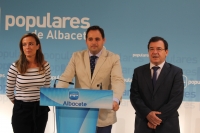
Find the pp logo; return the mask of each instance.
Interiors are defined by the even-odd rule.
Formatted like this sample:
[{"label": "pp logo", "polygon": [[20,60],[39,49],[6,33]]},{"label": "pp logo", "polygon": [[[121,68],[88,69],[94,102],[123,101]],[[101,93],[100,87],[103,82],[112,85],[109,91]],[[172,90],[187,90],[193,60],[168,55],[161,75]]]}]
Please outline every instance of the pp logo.
[{"label": "pp logo", "polygon": [[69,99],[72,100],[77,100],[79,97],[79,91],[75,90],[69,90]]},{"label": "pp logo", "polygon": [[186,88],[188,84],[187,83],[188,81],[187,76],[183,75],[184,84],[184,88]]}]

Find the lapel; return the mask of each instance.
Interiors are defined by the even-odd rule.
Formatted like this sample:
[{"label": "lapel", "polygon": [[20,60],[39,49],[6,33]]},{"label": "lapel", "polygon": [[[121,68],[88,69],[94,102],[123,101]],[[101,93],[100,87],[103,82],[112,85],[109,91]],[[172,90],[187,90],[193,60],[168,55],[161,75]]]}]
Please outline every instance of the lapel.
[{"label": "lapel", "polygon": [[146,64],[144,71],[143,72],[144,78],[145,76],[145,81],[146,81],[149,89],[152,95],[153,93],[153,88],[151,75],[150,64],[149,64],[147,66]]},{"label": "lapel", "polygon": [[102,52],[96,63],[94,71],[92,78],[91,84],[92,83],[97,75],[97,74],[101,67],[104,63],[108,55],[105,48],[103,48]]},{"label": "lapel", "polygon": [[91,73],[90,64],[89,53],[88,52],[90,51],[86,50],[84,53],[84,64],[85,62],[84,66],[85,64],[86,74],[87,72],[89,82],[91,82]]},{"label": "lapel", "polygon": [[157,80],[156,83],[153,94],[154,95],[160,86],[165,80],[165,76],[166,77],[170,70],[170,66],[166,61],[163,67]]}]

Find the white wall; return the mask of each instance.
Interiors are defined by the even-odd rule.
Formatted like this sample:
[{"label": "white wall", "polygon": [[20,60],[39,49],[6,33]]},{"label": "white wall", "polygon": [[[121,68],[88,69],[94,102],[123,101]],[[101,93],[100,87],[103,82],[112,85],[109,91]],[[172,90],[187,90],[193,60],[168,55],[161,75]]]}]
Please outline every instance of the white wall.
[{"label": "white wall", "polygon": [[[183,102],[180,108],[179,109],[180,121],[180,125],[181,133],[199,133],[200,131],[200,103],[198,102]],[[134,129],[134,122],[135,112],[130,103],[129,100],[123,100],[123,101],[117,113],[118,121],[113,127],[112,132],[113,133],[133,133]],[[13,133],[12,130],[11,122],[12,110],[13,105],[5,95],[0,95],[0,133]],[[46,129],[45,133],[54,133],[54,116],[53,107],[50,107],[51,111],[49,113],[49,118]]]}]

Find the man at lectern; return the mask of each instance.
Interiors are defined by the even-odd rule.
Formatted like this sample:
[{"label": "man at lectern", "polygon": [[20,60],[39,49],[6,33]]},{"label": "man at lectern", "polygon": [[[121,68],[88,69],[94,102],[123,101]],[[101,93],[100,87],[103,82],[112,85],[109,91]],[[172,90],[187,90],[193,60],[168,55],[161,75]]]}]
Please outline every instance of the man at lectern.
[{"label": "man at lectern", "polygon": [[166,62],[165,60],[168,54],[168,44],[166,40],[161,37],[155,36],[157,37],[153,37],[149,40],[148,47],[148,51],[149,55],[150,63],[146,64],[135,69],[132,80],[130,93],[130,100],[136,112],[135,123],[135,133],[180,133],[179,124],[179,118],[178,120],[179,115],[177,111],[182,102],[183,98],[183,92],[184,88],[183,79],[183,74],[182,69],[178,67]]},{"label": "man at lectern", "polygon": [[[75,76],[75,88],[101,89],[106,90],[113,90],[114,95],[113,100],[113,110],[104,109],[100,109],[99,114],[97,125],[97,133],[111,133],[112,126],[117,120],[116,116],[116,112],[119,108],[119,104],[123,94],[125,87],[124,78],[123,78],[119,55],[113,53],[109,51],[104,47],[105,39],[104,30],[98,26],[92,26],[87,29],[86,34],[86,43],[88,49],[82,51],[74,52],[64,72],[60,77],[60,80],[71,81]],[[68,88],[68,83],[60,81],[57,85],[58,88]]]}]

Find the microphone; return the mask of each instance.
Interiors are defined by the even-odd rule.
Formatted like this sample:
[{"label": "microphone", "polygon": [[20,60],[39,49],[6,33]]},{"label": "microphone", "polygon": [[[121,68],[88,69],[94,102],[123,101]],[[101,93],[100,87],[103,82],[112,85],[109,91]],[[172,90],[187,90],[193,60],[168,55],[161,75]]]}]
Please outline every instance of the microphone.
[{"label": "microphone", "polygon": [[102,83],[98,84],[97,85],[98,88],[99,86],[101,91],[102,89]]},{"label": "microphone", "polygon": [[56,82],[57,80],[60,81],[65,82],[71,85],[75,85],[74,84],[73,82],[69,82],[65,81],[59,79],[55,79],[54,84],[54,88],[56,88]]}]

